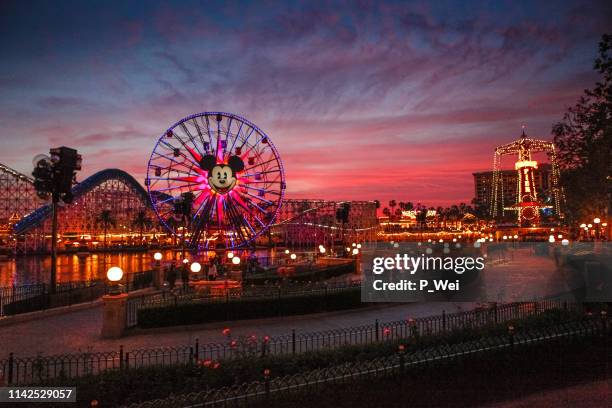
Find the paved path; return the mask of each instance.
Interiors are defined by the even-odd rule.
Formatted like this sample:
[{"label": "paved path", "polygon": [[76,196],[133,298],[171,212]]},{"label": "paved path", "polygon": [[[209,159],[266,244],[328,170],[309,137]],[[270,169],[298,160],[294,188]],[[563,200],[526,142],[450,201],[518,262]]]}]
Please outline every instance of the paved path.
[{"label": "paved path", "polygon": [[561,389],[542,392],[514,400],[497,403],[487,406],[487,408],[529,408],[534,407],[567,408],[596,408],[608,406],[612,406],[611,380],[603,381],[578,385],[571,387]]},{"label": "paved path", "polygon": [[34,356],[38,353],[45,355],[53,355],[67,353],[117,350],[121,344],[127,351],[135,349],[193,344],[197,337],[201,344],[226,341],[221,332],[224,327],[230,327],[234,336],[255,334],[259,336],[267,335],[272,336],[289,334],[293,328],[297,333],[317,331],[371,324],[378,318],[382,322],[441,314],[442,310],[451,313],[476,307],[473,303],[432,303],[421,303],[382,305],[347,311],[287,317],[212,323],[204,325],[157,329],[153,332],[138,332],[120,339],[100,339],[102,313],[100,307],[68,313],[16,324],[0,328],[0,359],[6,358],[11,351],[17,356]]}]

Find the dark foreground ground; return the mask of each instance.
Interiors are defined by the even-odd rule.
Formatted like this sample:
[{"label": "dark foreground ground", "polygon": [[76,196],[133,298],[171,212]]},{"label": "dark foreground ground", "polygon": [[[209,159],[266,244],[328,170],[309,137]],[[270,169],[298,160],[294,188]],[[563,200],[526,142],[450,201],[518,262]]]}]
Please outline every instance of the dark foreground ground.
[{"label": "dark foreground ground", "polygon": [[601,340],[588,344],[548,345],[514,353],[470,357],[408,373],[402,377],[375,377],[362,381],[323,387],[300,394],[288,395],[257,405],[259,407],[352,407],[485,407],[606,407],[612,406],[610,387],[612,376],[609,368],[612,357],[610,345]]}]

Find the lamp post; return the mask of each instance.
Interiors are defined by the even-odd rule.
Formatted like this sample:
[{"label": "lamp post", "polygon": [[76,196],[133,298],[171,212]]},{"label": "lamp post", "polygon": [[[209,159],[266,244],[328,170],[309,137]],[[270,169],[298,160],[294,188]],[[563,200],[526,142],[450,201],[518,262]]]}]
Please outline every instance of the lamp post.
[{"label": "lamp post", "polygon": [[102,296],[103,304],[102,312],[103,314],[101,336],[104,338],[117,338],[122,336],[127,326],[127,302],[128,296],[126,293],[122,293],[120,284],[119,283],[123,277],[123,272],[121,268],[114,266],[107,271],[107,277],[110,289],[109,294]]},{"label": "lamp post", "polygon": [[593,224],[595,224],[596,230],[595,228],[596,239],[599,239],[600,237],[600,226],[601,220],[599,217],[595,217],[593,221]]},{"label": "lamp post", "polygon": [[109,295],[117,295],[121,294],[121,287],[120,282],[123,276],[123,272],[121,268],[115,266],[108,269],[107,274],[107,278],[109,282]]},{"label": "lamp post", "polygon": [[161,261],[163,257],[163,256],[160,252],[156,252],[153,256],[154,262],[153,280],[153,284],[156,289],[161,289],[163,284],[164,279],[163,279],[161,267]]}]

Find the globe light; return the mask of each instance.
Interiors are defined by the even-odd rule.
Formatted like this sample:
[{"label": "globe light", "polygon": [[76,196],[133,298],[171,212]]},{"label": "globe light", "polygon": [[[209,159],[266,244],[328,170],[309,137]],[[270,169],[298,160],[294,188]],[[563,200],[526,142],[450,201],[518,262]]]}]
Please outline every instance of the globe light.
[{"label": "globe light", "polygon": [[107,273],[107,277],[110,282],[117,282],[121,280],[123,275],[123,272],[121,268],[116,266],[108,269]]},{"label": "globe light", "polygon": [[200,263],[196,262],[195,262],[191,264],[190,269],[193,273],[198,273],[200,272],[202,268]]},{"label": "globe light", "polygon": [[321,254],[325,254],[326,252],[326,248],[322,246],[319,247],[319,251]]},{"label": "globe light", "polygon": [[593,223],[595,224],[599,224],[601,222],[600,218],[596,217],[595,219],[594,217]]},{"label": "globe light", "polygon": [[357,255],[359,253],[359,249],[355,248],[352,250],[352,254],[355,255]]},{"label": "globe light", "polygon": [[607,222],[605,222],[601,224],[603,227],[607,227],[608,223],[607,225]]},{"label": "globe light", "polygon": [[563,239],[561,242],[563,246],[565,246],[569,245],[569,240],[567,239]]},{"label": "globe light", "polygon": [[346,251],[349,252],[352,250],[348,247],[346,247]]},{"label": "globe light", "polygon": [[505,235],[501,238],[503,238],[503,240],[507,240],[508,237]]},{"label": "globe light", "polygon": [[185,264],[189,263],[189,260],[186,258],[182,260],[183,264]]},{"label": "globe light", "polygon": [[290,253],[289,249],[287,249],[283,252],[285,252],[285,254],[289,254]]},{"label": "globe light", "polygon": [[361,244],[357,244],[356,247],[356,248],[361,249],[362,245]]},{"label": "globe light", "polygon": [[493,238],[489,238],[489,242],[493,242],[494,241]]},{"label": "globe light", "polygon": [[518,239],[518,235],[514,235],[513,237],[514,239]]},{"label": "globe light", "polygon": [[558,240],[559,239],[562,239],[564,237],[562,236],[564,235],[561,234],[557,235]]},{"label": "globe light", "polygon": [[232,258],[232,263],[235,265],[239,265],[241,261],[239,257],[237,256]]},{"label": "globe light", "polygon": [[352,247],[356,247],[357,244],[356,243],[352,243]]},{"label": "globe light", "polygon": [[594,226],[592,224],[588,224],[587,226],[588,228],[592,228]]},{"label": "globe light", "polygon": [[155,261],[161,261],[163,257],[163,256],[160,252],[156,252],[153,257]]},{"label": "globe light", "polygon": [[294,260],[298,257],[297,256],[295,253],[292,253],[290,256],[291,259]]},{"label": "globe light", "polygon": [[231,259],[234,258],[234,253],[232,252],[228,252],[227,254],[227,258]]},{"label": "globe light", "polygon": [[555,238],[554,235],[550,235],[548,241],[550,242],[548,243],[553,243],[555,242]]},{"label": "globe light", "polygon": [[580,224],[580,228],[584,229],[585,227],[586,229],[586,225],[587,224],[584,223]]}]

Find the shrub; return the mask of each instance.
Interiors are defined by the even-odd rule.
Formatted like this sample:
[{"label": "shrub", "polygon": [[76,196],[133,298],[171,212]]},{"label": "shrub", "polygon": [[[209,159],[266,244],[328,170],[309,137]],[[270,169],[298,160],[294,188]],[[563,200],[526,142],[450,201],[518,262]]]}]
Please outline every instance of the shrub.
[{"label": "shrub", "polygon": [[181,304],[174,306],[169,306],[138,310],[138,326],[144,328],[148,328],[195,324],[219,321],[243,319],[251,319],[278,316],[297,315],[355,308],[365,306],[361,301],[360,287],[326,294],[291,296],[280,296],[274,299],[246,299],[214,302]]}]

